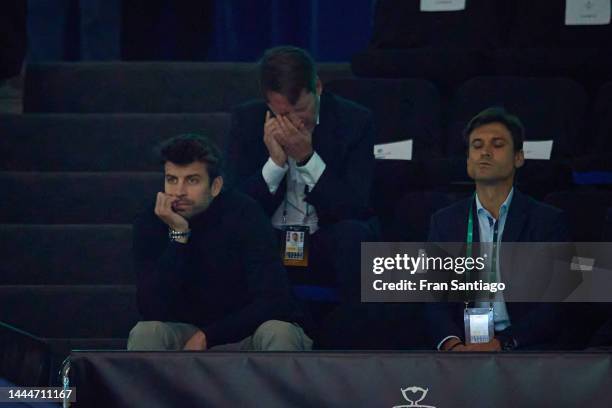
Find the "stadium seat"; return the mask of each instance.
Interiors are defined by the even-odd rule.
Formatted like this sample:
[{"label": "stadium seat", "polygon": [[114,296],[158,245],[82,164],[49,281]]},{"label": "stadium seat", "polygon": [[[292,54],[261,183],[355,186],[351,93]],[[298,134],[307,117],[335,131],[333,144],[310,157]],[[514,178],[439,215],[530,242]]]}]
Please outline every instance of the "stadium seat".
[{"label": "stadium seat", "polygon": [[371,202],[375,213],[385,220],[392,214],[392,206],[404,192],[426,185],[426,176],[422,171],[422,161],[441,157],[444,143],[441,139],[441,126],[440,97],[436,88],[433,84],[425,80],[411,79],[396,80],[390,79],[346,79],[329,82],[326,89],[363,105],[372,110],[376,125],[376,144],[382,144],[412,140],[412,160],[386,159],[376,160],[375,174],[371,196]]},{"label": "stadium seat", "polygon": [[585,150],[584,156],[578,158],[573,161],[572,165],[574,172],[573,176],[575,184],[590,185],[612,185],[612,82],[608,82],[599,89],[587,117],[586,135],[589,135],[584,138]]},{"label": "stadium seat", "polygon": [[602,227],[605,223],[608,212],[608,208],[612,207],[612,191],[602,191],[595,190],[591,191],[565,191],[552,193],[547,196],[544,201],[553,206],[564,210],[569,222],[571,236],[574,242],[598,242],[602,241],[603,232]]},{"label": "stadium seat", "polygon": [[461,133],[470,118],[487,107],[501,106],[519,117],[525,126],[525,140],[554,140],[551,159],[562,159],[576,157],[582,153],[582,128],[587,106],[587,96],[585,90],[577,83],[569,79],[557,78],[537,78],[503,77],[481,77],[472,79],[464,83],[457,89],[451,102],[448,129],[448,155],[453,156],[464,156],[465,148]]},{"label": "stadium seat", "polygon": [[565,21],[566,9],[566,1],[554,0],[540,0],[536,2],[528,0],[516,0],[516,6],[515,21],[509,37],[511,46],[522,48],[560,48],[571,49],[590,48],[609,49],[612,38],[612,28],[611,24],[591,25],[566,25]]},{"label": "stadium seat", "polygon": [[606,79],[611,79],[612,59],[610,52],[612,36],[612,28],[611,24],[595,25],[565,25],[566,1],[556,0],[533,1],[527,0],[512,2],[516,8],[514,12],[515,18],[509,31],[507,48],[497,50],[497,72],[502,75],[543,76],[567,76],[577,80],[591,92]]},{"label": "stadium seat", "polygon": [[428,12],[421,11],[418,1],[385,0],[376,2],[373,36],[367,49],[354,55],[351,63],[354,74],[364,77],[408,78],[413,77],[423,78],[434,81],[444,94],[455,85],[476,75],[491,75],[495,73],[495,62],[492,51],[501,45],[503,41],[505,16],[505,2],[486,0],[468,1],[465,10]]},{"label": "stadium seat", "polygon": [[451,204],[460,198],[461,195],[430,191],[414,192],[405,194],[396,204],[394,214],[391,231],[388,232],[388,241],[413,242],[427,242],[431,216],[437,211]]},{"label": "stadium seat", "polygon": [[607,209],[606,214],[603,230],[602,236],[602,240],[605,242],[612,242],[612,207],[611,207]]},{"label": "stadium seat", "polygon": [[612,154],[612,82],[608,82],[602,86],[599,90],[595,100],[590,118],[591,130],[594,136],[594,140],[589,145],[586,153],[595,154]]},{"label": "stadium seat", "polygon": [[343,97],[356,102],[372,110],[375,119],[377,132],[376,143],[388,143],[411,139],[413,140],[413,159],[429,159],[442,156],[443,141],[441,139],[441,114],[440,97],[435,85],[428,81],[416,79],[404,79],[400,80],[386,79],[363,79],[343,79],[332,81],[324,88]]},{"label": "stadium seat", "polygon": [[377,49],[400,49],[428,47],[470,49],[488,49],[497,47],[502,32],[498,19],[498,2],[489,0],[472,0],[467,2],[464,10],[456,11],[441,11],[431,12],[421,11],[419,1],[385,0],[378,0],[375,7],[374,28],[370,47]]}]

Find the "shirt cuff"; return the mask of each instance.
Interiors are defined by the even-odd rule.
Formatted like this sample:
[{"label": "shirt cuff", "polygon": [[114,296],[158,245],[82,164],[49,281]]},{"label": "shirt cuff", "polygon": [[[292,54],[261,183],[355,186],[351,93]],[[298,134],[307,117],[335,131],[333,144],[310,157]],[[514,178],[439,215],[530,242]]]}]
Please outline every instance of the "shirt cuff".
[{"label": "shirt cuff", "polygon": [[462,340],[459,337],[452,335],[446,337],[439,342],[437,346],[437,350],[440,351],[443,344],[448,340],[454,338],[458,340]]},{"label": "shirt cuff", "polygon": [[297,166],[297,170],[300,174],[305,183],[312,189],[316,184],[326,168],[326,164],[318,154],[314,152],[310,159],[305,165],[301,166]]},{"label": "shirt cuff", "polygon": [[278,166],[270,157],[262,168],[262,175],[269,189],[270,193],[274,194],[278,188],[280,184],[288,169],[287,163],[285,163],[283,167]]}]

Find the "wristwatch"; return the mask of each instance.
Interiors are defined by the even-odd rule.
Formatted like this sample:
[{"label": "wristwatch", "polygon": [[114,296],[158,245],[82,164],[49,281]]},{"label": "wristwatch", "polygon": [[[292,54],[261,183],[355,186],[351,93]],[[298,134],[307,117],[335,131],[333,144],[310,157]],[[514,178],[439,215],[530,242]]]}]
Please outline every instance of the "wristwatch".
[{"label": "wristwatch", "polygon": [[189,238],[191,234],[191,230],[188,230],[183,232],[177,231],[169,227],[168,236],[171,242],[172,241],[176,241],[183,238]]}]

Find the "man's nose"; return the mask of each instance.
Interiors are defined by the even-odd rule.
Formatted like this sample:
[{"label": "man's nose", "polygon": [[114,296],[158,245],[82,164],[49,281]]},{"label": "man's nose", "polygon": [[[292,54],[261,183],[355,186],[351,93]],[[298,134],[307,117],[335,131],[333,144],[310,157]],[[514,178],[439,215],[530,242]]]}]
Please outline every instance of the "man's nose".
[{"label": "man's nose", "polygon": [[491,146],[486,145],[485,144],[481,150],[481,157],[490,157],[491,155]]},{"label": "man's nose", "polygon": [[180,196],[186,195],[187,191],[187,186],[185,182],[183,181],[179,181],[177,188],[176,194]]}]

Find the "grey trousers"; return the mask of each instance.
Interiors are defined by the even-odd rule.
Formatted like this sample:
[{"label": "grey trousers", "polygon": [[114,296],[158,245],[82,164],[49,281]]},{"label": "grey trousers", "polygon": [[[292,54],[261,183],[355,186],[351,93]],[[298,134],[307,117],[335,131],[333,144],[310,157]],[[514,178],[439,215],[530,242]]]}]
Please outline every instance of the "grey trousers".
[{"label": "grey trousers", "polygon": [[[312,341],[299,325],[277,320],[269,320],[260,325],[252,335],[238,342],[234,343],[213,346],[208,350],[215,351],[307,351],[312,350]],[[192,324],[176,322],[146,321],[139,321],[130,332],[128,340],[127,349],[131,351],[158,350],[182,350],[186,342],[200,329]]]}]

